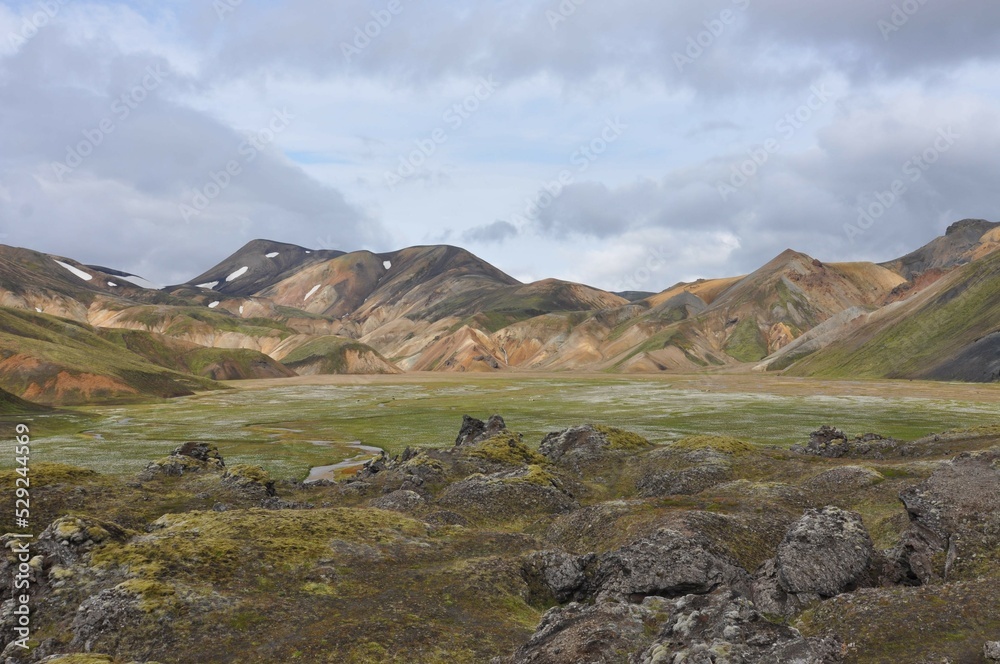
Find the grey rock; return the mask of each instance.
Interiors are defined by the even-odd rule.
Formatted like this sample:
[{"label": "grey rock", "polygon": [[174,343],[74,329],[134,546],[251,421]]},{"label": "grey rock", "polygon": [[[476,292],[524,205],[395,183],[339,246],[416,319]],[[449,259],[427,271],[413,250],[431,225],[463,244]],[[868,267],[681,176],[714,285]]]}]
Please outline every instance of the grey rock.
[{"label": "grey rock", "polygon": [[834,636],[823,638],[803,638],[797,630],[766,620],[748,599],[726,588],[721,588],[708,595],[692,595],[677,599],[668,606],[669,616],[653,643],[640,654],[634,655],[628,660],[637,664],[693,664],[725,662],[729,664],[836,664],[842,661],[842,643]]},{"label": "grey rock", "polygon": [[1000,640],[995,642],[989,642],[984,645],[984,656],[988,661],[995,662],[1000,662]]},{"label": "grey rock", "polygon": [[508,430],[502,417],[498,415],[491,416],[487,422],[465,415],[463,421],[460,431],[455,442],[455,446],[462,446],[482,442]]},{"label": "grey rock", "polygon": [[555,514],[569,511],[579,506],[576,500],[566,492],[555,478],[545,474],[535,475],[533,467],[484,475],[473,475],[450,485],[443,491],[438,500],[439,504],[446,508],[477,517],[502,520],[522,518],[527,514]]},{"label": "grey rock", "polygon": [[[1000,545],[1000,447],[981,452],[961,454],[937,469],[926,481],[902,491],[900,495],[911,523],[892,555],[900,566],[905,579],[913,583],[928,583],[948,577],[954,566],[982,552],[990,552]],[[940,553],[945,553],[943,565],[935,560]]]},{"label": "grey rock", "polygon": [[369,506],[375,508],[406,513],[414,511],[424,505],[426,501],[421,495],[413,491],[407,490],[398,490],[374,499],[369,502]]},{"label": "grey rock", "polygon": [[599,599],[623,599],[637,603],[649,596],[674,598],[692,594],[706,594],[723,585],[749,593],[751,580],[747,572],[726,557],[712,552],[707,541],[664,528],[649,537],[641,539],[601,556],[593,584]]},{"label": "grey rock", "polygon": [[573,603],[552,609],[545,613],[537,629],[528,642],[509,657],[494,659],[497,664],[616,664],[624,661],[623,654],[640,652],[651,642],[647,627],[657,624],[657,614],[650,606],[635,604],[603,603],[593,605]]},{"label": "grey rock", "polygon": [[814,602],[862,587],[876,585],[882,568],[881,562],[860,515],[834,507],[809,510],[791,526],[779,546],[775,558],[765,563],[757,573],[754,583],[753,597],[762,612],[780,615],[790,615]]},{"label": "grey rock", "polygon": [[529,554],[524,560],[523,572],[530,585],[539,584],[545,587],[559,603],[563,603],[573,599],[584,599],[588,578],[587,571],[596,559],[595,555],[576,556],[558,551],[541,551]]},{"label": "grey rock", "polygon": [[138,626],[142,621],[144,615],[139,605],[140,601],[136,595],[116,588],[103,590],[87,599],[79,606],[73,620],[71,628],[73,635],[71,647],[89,652],[94,651],[114,652],[117,648],[121,635]]}]

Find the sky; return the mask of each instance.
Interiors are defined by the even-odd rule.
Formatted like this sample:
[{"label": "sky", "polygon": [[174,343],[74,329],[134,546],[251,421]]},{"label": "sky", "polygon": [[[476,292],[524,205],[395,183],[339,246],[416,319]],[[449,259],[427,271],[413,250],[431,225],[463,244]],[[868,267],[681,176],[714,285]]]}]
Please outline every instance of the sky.
[{"label": "sky", "polygon": [[709,0],[670,2],[659,0],[371,0],[131,0],[1,0],[0,16],[0,241],[134,273],[161,284],[185,282],[255,238],[264,238],[323,249],[388,251],[425,243],[461,245],[524,282],[554,276],[612,290],[660,291],[678,281],[749,273],[790,247],[825,261],[888,260],[916,249],[962,218],[1000,219],[1000,7],[996,0]]}]

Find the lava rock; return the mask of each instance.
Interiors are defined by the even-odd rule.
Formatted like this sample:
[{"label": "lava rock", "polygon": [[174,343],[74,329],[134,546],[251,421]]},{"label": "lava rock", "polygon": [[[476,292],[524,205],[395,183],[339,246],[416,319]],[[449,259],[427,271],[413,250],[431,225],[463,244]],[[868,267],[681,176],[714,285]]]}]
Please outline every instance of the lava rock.
[{"label": "lava rock", "polygon": [[487,422],[465,415],[458,435],[455,442],[456,447],[482,442],[508,430],[503,419],[500,415],[492,415]]},{"label": "lava rock", "polygon": [[413,491],[407,490],[398,490],[374,499],[368,503],[370,507],[381,509],[406,513],[412,512],[425,504],[425,499],[419,494]]},{"label": "lava rock", "polygon": [[674,530],[663,528],[652,535],[638,540],[601,556],[593,584],[599,600],[615,598],[637,603],[649,596],[674,598],[692,594],[706,594],[723,585],[749,593],[751,582],[749,574],[726,556],[712,552],[706,540],[686,535]]},{"label": "lava rock", "polygon": [[539,551],[528,555],[523,562],[523,573],[530,586],[542,585],[558,602],[563,603],[573,599],[583,599],[588,581],[588,569],[596,559],[595,555],[576,556],[558,551]]},{"label": "lava rock", "polygon": [[915,583],[928,583],[948,577],[954,567],[975,555],[994,552],[1000,541],[1000,447],[981,452],[961,454],[937,469],[926,481],[902,491],[900,496],[910,520],[910,526],[892,555],[900,565],[906,578]]},{"label": "lava rock", "polygon": [[804,639],[796,629],[766,620],[747,598],[727,588],[721,588],[708,595],[689,595],[674,601],[668,608],[670,614],[654,643],[628,661],[640,664],[653,664],[729,662],[735,664],[836,664],[843,661],[843,645],[837,636]]},{"label": "lava rock", "polygon": [[766,562],[757,573],[753,593],[757,605],[762,611],[779,615],[791,615],[814,602],[862,587],[877,585],[882,568],[880,559],[859,514],[833,507],[809,510],[789,529],[779,546],[775,558]]}]

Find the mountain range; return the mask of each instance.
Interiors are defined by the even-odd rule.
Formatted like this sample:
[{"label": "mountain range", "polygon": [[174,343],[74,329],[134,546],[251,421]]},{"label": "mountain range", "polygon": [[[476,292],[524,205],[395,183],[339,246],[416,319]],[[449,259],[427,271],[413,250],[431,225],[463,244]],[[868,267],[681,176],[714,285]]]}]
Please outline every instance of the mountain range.
[{"label": "mountain range", "polygon": [[315,250],[269,240],[255,240],[187,283],[158,288],[134,274],[22,248],[0,246],[0,386],[7,409],[169,397],[224,387],[221,380],[341,373],[545,371],[595,371],[617,373],[718,370],[781,371],[797,376],[918,378],[990,382],[1000,378],[1000,223],[967,219],[951,225],[943,236],[903,257],[883,263],[828,263],[789,249],[751,274],[679,284],[658,293],[615,293],[555,279],[524,284],[467,251],[453,246],[419,246],[386,253]]}]

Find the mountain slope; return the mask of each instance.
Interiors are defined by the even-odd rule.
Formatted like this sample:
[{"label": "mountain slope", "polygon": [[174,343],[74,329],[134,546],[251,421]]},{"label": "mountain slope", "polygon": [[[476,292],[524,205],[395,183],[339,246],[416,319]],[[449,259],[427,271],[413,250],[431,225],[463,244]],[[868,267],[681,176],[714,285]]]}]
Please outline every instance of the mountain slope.
[{"label": "mountain slope", "polygon": [[0,309],[0,386],[20,398],[48,405],[66,405],[101,402],[118,402],[161,397],[172,397],[192,394],[196,390],[220,389],[221,385],[208,380],[170,370],[150,363],[144,358],[100,336],[95,329],[85,324],[41,314],[4,307]]},{"label": "mountain slope", "polygon": [[1000,379],[1000,356],[997,351],[1000,328],[1000,253],[994,253],[955,270],[913,298],[890,306],[872,315],[869,321],[840,340],[793,365],[788,372],[794,375],[810,375],[836,377],[926,378],[974,381],[994,381]]}]

